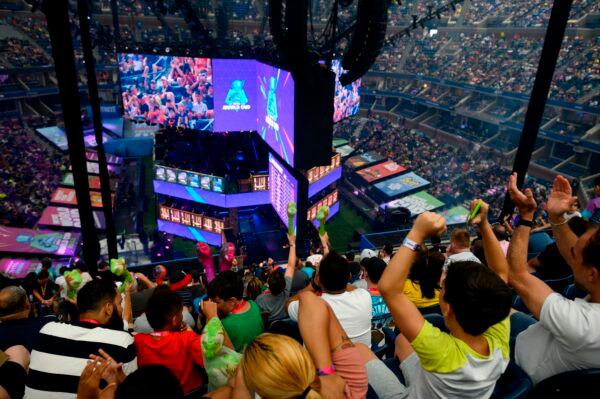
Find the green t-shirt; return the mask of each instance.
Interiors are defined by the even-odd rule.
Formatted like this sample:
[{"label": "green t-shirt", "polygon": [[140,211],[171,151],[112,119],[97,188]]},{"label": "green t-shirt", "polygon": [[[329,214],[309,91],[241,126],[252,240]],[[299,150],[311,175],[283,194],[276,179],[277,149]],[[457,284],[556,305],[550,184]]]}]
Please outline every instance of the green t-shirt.
[{"label": "green t-shirt", "polygon": [[232,314],[229,315],[222,320],[222,323],[233,344],[236,351],[241,353],[247,344],[253,341],[256,337],[264,332],[264,327],[260,309],[254,301],[248,301],[250,304],[250,309],[244,313]]}]

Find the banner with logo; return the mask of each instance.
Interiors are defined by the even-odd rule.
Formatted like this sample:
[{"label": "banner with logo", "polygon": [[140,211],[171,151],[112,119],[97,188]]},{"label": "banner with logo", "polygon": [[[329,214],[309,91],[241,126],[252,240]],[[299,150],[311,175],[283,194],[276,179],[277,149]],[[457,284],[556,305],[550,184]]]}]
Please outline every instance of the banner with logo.
[{"label": "banner with logo", "polygon": [[[88,176],[88,182],[90,190],[100,190],[101,188],[100,177],[92,175],[93,176]],[[74,187],[74,179],[73,174],[70,172],[64,175],[61,181],[61,186]],[[117,180],[111,178],[110,181],[111,191],[116,191]]]},{"label": "banner with logo", "polygon": [[[0,259],[0,273],[6,277],[12,279],[22,279],[32,272],[39,272],[41,269],[41,261],[37,259],[22,259],[9,258],[5,259]],[[52,261],[51,267],[56,273],[54,274],[59,274],[61,268],[70,266],[71,262],[71,258],[66,258]]]},{"label": "banner with logo", "polygon": [[[54,204],[76,206],[77,202],[76,193],[74,189],[69,188],[59,187],[54,192],[51,197],[50,202]],[[90,191],[90,199],[93,207],[98,208],[102,208],[102,202],[101,193],[97,191]],[[114,205],[115,194],[112,194],[113,207]]]},{"label": "banner with logo", "polygon": [[[78,209],[76,208],[49,206],[43,212],[38,222],[38,226],[43,227],[81,228],[81,224]],[[93,215],[96,228],[102,230],[106,229],[106,223],[104,215],[101,211],[94,211]]]},{"label": "banner with logo", "polygon": [[403,172],[407,170],[406,168],[402,166],[391,160],[383,162],[355,172],[360,176],[368,183],[374,182],[380,180],[396,175]]},{"label": "banner with logo", "polygon": [[38,230],[19,228],[13,228],[0,226],[0,253],[35,254],[57,256],[74,256],[80,239],[80,234],[75,232],[67,232],[44,230]]},{"label": "banner with logo", "polygon": [[397,176],[375,184],[374,186],[390,198],[396,197],[404,193],[405,193],[429,186],[430,182],[412,172],[406,174]]},{"label": "banner with logo", "polygon": [[392,209],[402,207],[406,208],[411,212],[411,216],[415,216],[427,211],[430,211],[444,206],[444,203],[426,192],[422,191],[390,202],[381,206],[385,208]]},{"label": "banner with logo", "polygon": [[368,152],[350,157],[345,163],[345,165],[352,169],[355,169],[363,167],[368,166],[381,161],[385,159],[382,155],[374,151],[370,151]]}]

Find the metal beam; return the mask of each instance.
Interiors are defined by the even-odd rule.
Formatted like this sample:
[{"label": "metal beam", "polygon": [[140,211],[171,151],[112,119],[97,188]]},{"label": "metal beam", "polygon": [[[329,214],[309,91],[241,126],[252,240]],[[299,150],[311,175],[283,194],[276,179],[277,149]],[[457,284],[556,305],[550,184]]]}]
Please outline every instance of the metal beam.
[{"label": "metal beam", "polygon": [[83,259],[90,268],[95,268],[99,257],[99,244],[93,216],[89,190],[82,122],[81,117],[81,110],[78,86],[76,65],[70,26],[68,0],[43,0],[42,9],[46,16],[48,31],[50,38],[63,115],[69,149],[69,153],[80,217],[83,246]]},{"label": "metal beam", "polygon": [[88,0],[78,0],[78,13],[80,25],[80,31],[83,53],[87,76],[88,96],[91,104],[94,130],[97,145],[96,149],[98,154],[99,170],[103,208],[106,222],[106,235],[109,258],[114,259],[118,258],[117,241],[112,209],[112,199],[110,181],[103,141],[103,131],[97,81],[95,67],[95,60],[93,55],[90,34],[90,25],[89,20],[90,16],[88,8]]},{"label": "metal beam", "polygon": [[[518,173],[518,186],[522,187],[527,172],[538,134],[551,84],[562,43],[573,0],[554,1],[546,33],[543,47],[533,87],[530,98],[517,152],[512,171]],[[507,193],[500,217],[512,213],[514,206]]]}]

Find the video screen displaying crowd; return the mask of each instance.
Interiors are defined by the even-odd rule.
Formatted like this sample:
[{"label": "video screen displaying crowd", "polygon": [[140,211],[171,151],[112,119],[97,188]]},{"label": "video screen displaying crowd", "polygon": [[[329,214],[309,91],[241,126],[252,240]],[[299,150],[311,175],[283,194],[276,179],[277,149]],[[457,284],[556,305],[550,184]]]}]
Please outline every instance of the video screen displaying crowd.
[{"label": "video screen displaying crowd", "polygon": [[130,55],[120,54],[119,59],[119,66],[121,74],[121,84],[124,90],[122,95],[123,99],[124,117],[146,122],[150,124],[160,124],[172,127],[176,126],[198,130],[210,130],[214,117],[214,105],[212,81],[212,64],[210,59],[204,58],[177,57],[146,55]]},{"label": "video screen displaying crowd", "polygon": [[[298,259],[295,235],[288,235],[288,262],[276,263],[272,259],[246,267],[239,266],[229,245],[223,246],[217,272],[207,245],[198,244],[198,264],[187,272],[156,265],[149,275],[127,271],[121,260],[99,261],[97,274],[80,261],[57,272],[49,259],[43,259],[40,271],[31,273],[22,281],[3,281],[0,296],[0,392],[11,398],[230,398],[258,396],[268,398],[443,398],[454,396],[478,398],[507,397],[515,385],[527,390],[552,376],[569,371],[600,368],[600,349],[597,338],[600,327],[600,232],[595,213],[600,213],[600,179],[595,179],[595,196],[581,214],[572,211],[575,200],[569,181],[558,175],[546,197],[538,197],[529,189],[519,190],[515,173],[505,181],[505,190],[516,205],[516,216],[502,226],[487,221],[494,209],[477,197],[468,204],[473,214],[468,228],[454,228],[448,246],[440,244],[439,238],[447,229],[444,216],[429,211],[418,216],[402,245],[341,255],[331,249],[332,238],[324,231],[306,259]],[[547,246],[539,246],[531,231],[538,201],[545,201],[553,238]],[[543,280],[558,274],[564,278],[561,285]]]}]

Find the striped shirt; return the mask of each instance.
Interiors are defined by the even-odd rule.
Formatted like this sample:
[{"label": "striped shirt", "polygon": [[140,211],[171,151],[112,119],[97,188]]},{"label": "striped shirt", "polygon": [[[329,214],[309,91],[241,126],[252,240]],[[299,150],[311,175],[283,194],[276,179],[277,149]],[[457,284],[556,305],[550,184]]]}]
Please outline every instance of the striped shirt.
[{"label": "striped shirt", "polygon": [[137,361],[134,340],[130,334],[124,331],[112,330],[88,323],[79,322],[71,324],[52,322],[47,324],[40,330],[39,341],[34,347],[31,356],[28,380],[25,393],[25,399],[76,399],[80,376],[87,363],[90,354],[98,354],[100,349],[104,350],[118,362],[123,364],[124,373],[128,375],[137,369]]}]

